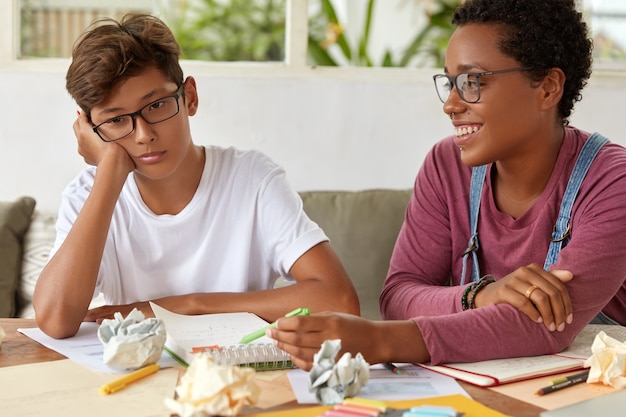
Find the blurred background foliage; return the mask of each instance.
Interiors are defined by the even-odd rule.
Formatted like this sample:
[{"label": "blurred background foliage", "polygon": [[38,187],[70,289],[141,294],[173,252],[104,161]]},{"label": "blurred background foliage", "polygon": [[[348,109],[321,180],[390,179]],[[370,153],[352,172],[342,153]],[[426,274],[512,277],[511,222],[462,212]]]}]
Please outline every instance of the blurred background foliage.
[{"label": "blurred background foliage", "polygon": [[[218,0],[202,0],[197,2],[183,2],[177,11],[164,13],[165,19],[172,29],[183,50],[183,58],[216,61],[282,61],[285,55],[284,37],[286,0],[231,0],[227,2]],[[374,22],[374,8],[377,0],[368,0],[359,39],[350,40],[345,32],[345,22],[340,21],[336,10],[331,0],[309,0],[310,8],[308,47],[310,64],[328,66],[348,65],[353,66],[430,66],[441,67],[448,39],[454,29],[450,22],[453,11],[461,0],[430,0],[430,5],[425,10],[426,24],[417,30],[410,44],[396,58],[390,49],[385,50],[382,57],[370,57],[369,49],[371,29]]]},{"label": "blurred background foliage", "polygon": [[214,61],[280,61],[284,59],[285,17],[285,0],[231,0],[226,2],[218,0],[204,0],[197,2],[180,2],[180,8],[173,13],[169,11],[164,12],[165,19],[175,35],[183,51],[183,58]]},{"label": "blurred background foliage", "polygon": [[[308,46],[309,56],[314,64],[336,66],[342,63],[357,66],[374,66],[395,67],[420,66],[443,67],[447,42],[454,29],[451,23],[452,15],[460,0],[431,0],[429,6],[424,8],[426,24],[417,30],[411,42],[395,58],[392,48],[386,48],[381,58],[376,60],[369,54],[370,35],[374,20],[374,9],[376,0],[367,0],[366,14],[363,27],[360,33],[360,38],[351,42],[345,35],[345,24],[338,19],[334,6],[330,0],[320,0],[319,12],[311,18],[309,25],[309,35]],[[333,47],[341,53],[330,53]]]}]

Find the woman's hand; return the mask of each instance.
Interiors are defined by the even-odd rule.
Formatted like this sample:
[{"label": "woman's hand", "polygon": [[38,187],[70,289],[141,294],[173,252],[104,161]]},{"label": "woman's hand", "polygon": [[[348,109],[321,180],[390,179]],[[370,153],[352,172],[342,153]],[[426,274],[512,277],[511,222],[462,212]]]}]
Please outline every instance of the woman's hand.
[{"label": "woman's hand", "polygon": [[135,169],[135,164],[125,148],[121,146],[118,142],[103,142],[93,130],[92,125],[84,112],[78,112],[78,116],[73,125],[73,129],[77,139],[78,151],[88,165],[99,166],[104,159],[112,158],[116,165],[120,163],[125,165],[126,174]]},{"label": "woman's hand", "polygon": [[350,352],[353,356],[360,352],[366,361],[371,364],[393,361],[418,363],[428,361],[430,356],[426,349],[423,339],[416,324],[412,320],[380,321],[371,321],[358,316],[342,313],[325,312],[307,316],[281,317],[277,322],[277,327],[267,329],[267,335],[276,341],[277,347],[289,353],[295,365],[304,370],[310,370],[313,364],[313,358],[325,340],[341,339],[341,350],[338,355],[342,355],[346,352]]},{"label": "woman's hand", "polygon": [[566,323],[570,324],[573,319],[573,311],[571,301],[565,283],[573,279],[573,275],[570,271],[560,270],[546,271],[540,266],[534,263],[527,266],[519,268],[508,275],[485,287],[475,295],[475,304],[477,308],[491,304],[509,304],[517,308],[537,323],[543,323],[551,331],[562,331]]},{"label": "woman's hand", "polygon": [[290,354],[295,365],[304,370],[310,370],[313,363],[313,356],[319,351],[322,344],[325,340],[342,339],[340,356],[347,351],[354,355],[359,351],[370,364],[377,356],[376,350],[379,340],[374,335],[376,331],[376,322],[370,321],[354,315],[339,313],[324,312],[307,316],[299,316],[280,318],[276,327],[268,329],[267,335],[276,341],[278,347]]}]

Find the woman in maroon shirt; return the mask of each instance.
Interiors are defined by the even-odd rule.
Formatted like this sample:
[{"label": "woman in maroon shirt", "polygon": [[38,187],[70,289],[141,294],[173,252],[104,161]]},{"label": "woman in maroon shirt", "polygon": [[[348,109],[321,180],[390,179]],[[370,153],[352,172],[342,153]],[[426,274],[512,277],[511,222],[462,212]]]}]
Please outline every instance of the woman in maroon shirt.
[{"label": "woman in maroon shirt", "polygon": [[[370,364],[389,361],[438,364],[555,353],[567,347],[582,328],[597,316],[606,322],[626,324],[626,151],[621,146],[599,142],[597,153],[574,198],[570,216],[563,221],[566,245],[553,258],[547,257],[552,235],[572,169],[590,134],[568,126],[568,118],[591,72],[591,46],[586,26],[573,0],[465,0],[452,18],[457,27],[447,48],[445,73],[434,77],[436,89],[455,134],[434,146],[417,176],[414,193],[391,260],[389,273],[380,298],[382,314],[387,321],[374,322],[352,316],[333,313],[279,320],[277,328],[268,332],[299,366],[306,370],[325,339],[342,339],[342,351],[361,352]],[[470,218],[470,186],[473,168],[486,167],[474,201],[479,203],[476,232],[480,244],[467,244],[473,233]]]}]

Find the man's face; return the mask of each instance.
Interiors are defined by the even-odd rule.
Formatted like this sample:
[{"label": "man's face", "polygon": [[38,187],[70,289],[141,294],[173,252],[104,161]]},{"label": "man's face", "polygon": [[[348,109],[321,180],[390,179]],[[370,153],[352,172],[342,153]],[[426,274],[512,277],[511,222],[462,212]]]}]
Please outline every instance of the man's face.
[{"label": "man's face", "polygon": [[[139,75],[123,81],[114,87],[107,99],[92,108],[91,119],[94,126],[102,125],[99,132],[115,132],[116,124],[123,122],[132,124],[120,134],[111,136],[112,140],[123,135],[121,139],[109,143],[110,146],[122,146],[131,157],[136,166],[135,173],[154,180],[170,176],[177,171],[192,145],[188,116],[195,114],[197,99],[194,82],[186,81],[183,85],[184,92],[176,99],[171,97],[179,91],[179,86],[169,80],[157,69],[149,68]],[[161,117],[152,120],[151,115],[162,110],[165,105],[170,106],[172,115],[177,108],[177,113],[161,121]],[[134,113],[141,110],[141,115],[135,115],[131,118],[122,116]],[[134,131],[124,136],[134,125]]]}]

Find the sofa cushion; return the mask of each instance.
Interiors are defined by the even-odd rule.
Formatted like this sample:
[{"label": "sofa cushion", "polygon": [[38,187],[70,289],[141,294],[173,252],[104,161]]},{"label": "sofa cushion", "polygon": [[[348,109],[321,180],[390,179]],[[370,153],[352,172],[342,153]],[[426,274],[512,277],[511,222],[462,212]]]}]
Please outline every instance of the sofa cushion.
[{"label": "sofa cushion", "polygon": [[361,306],[361,316],[376,320],[380,319],[378,299],[388,271],[389,262],[412,190],[375,189],[359,191],[314,191],[300,192],[306,214],[324,230],[352,280],[358,293]]},{"label": "sofa cushion", "polygon": [[22,259],[22,247],[23,237],[27,230],[30,224],[33,211],[36,203],[34,199],[30,197],[22,197],[13,202],[0,202],[0,317],[11,317],[15,316],[16,308],[16,290],[20,275]]},{"label": "sofa cushion", "polygon": [[[330,238],[332,246],[339,256],[355,286],[360,300],[362,316],[371,319],[380,320],[378,300],[387,271],[393,247],[403,220],[406,206],[413,190],[376,189],[360,191],[310,191],[300,192],[306,212],[312,220],[318,223]],[[22,245],[24,251],[21,276],[18,287],[18,316],[32,318],[34,314],[31,302],[35,283],[54,243],[56,213],[43,213],[35,212],[30,227],[24,236]],[[91,307],[102,305],[103,301],[100,297]],[[280,279],[276,286],[286,285],[284,280]],[[0,265],[4,265],[4,261],[0,261]]]},{"label": "sofa cushion", "polygon": [[34,317],[34,312],[32,308],[32,297],[35,285],[41,271],[47,262],[51,251],[53,247],[56,235],[56,213],[50,213],[35,211],[29,229],[25,234],[23,240],[23,252],[20,278],[18,282],[17,293],[17,316],[30,318]]}]

